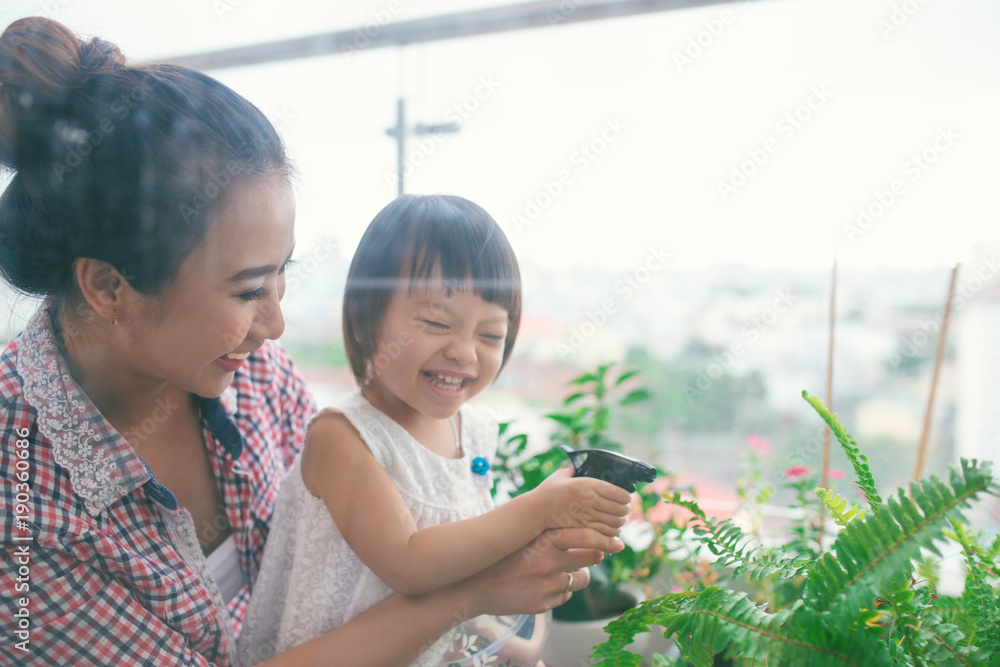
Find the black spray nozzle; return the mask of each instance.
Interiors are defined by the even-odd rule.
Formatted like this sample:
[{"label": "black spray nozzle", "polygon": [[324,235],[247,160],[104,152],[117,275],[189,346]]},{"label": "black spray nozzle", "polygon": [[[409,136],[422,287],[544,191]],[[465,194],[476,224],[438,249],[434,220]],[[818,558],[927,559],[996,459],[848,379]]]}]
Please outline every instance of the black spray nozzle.
[{"label": "black spray nozzle", "polygon": [[560,448],[566,453],[575,469],[577,476],[584,476],[603,480],[611,483],[629,492],[636,491],[636,482],[652,482],[656,477],[656,468],[644,462],[612,451],[597,449],[574,450],[563,444]]}]

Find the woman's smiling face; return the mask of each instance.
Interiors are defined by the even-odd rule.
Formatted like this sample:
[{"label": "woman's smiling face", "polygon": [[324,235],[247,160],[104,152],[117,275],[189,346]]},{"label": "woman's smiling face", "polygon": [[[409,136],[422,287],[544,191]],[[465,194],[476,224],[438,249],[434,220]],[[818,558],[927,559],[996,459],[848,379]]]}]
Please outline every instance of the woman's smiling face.
[{"label": "woman's smiling face", "polygon": [[229,385],[243,358],[268,339],[278,339],[285,327],[279,303],[285,288],[284,272],[294,245],[294,204],[292,188],[285,177],[276,177],[240,186],[214,222],[210,224],[203,239],[182,264],[173,284],[159,297],[138,297],[145,314],[129,324],[123,347],[133,372],[154,379],[161,379],[188,392],[205,397],[219,396]]}]

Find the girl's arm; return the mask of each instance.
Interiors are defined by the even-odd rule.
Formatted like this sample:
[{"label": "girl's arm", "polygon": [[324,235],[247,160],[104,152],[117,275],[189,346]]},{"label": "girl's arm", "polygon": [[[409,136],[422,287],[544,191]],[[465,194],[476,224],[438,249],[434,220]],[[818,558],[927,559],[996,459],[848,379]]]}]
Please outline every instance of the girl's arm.
[{"label": "girl's arm", "polygon": [[[586,587],[589,582],[589,571],[582,568],[599,563],[604,553],[622,549],[620,541],[586,529],[561,529],[547,532],[523,550],[509,556],[471,579],[419,597],[391,596],[342,626],[263,663],[261,667],[302,667],[316,665],[403,665],[412,662],[446,631],[464,620],[483,614],[541,613],[565,602],[572,592]],[[566,592],[567,572],[573,572],[572,591]],[[372,641],[372,637],[382,637],[385,641]]]},{"label": "girl's arm", "polygon": [[573,479],[568,471],[561,471],[534,490],[480,516],[418,531],[406,504],[387,473],[375,459],[345,416],[331,413],[314,421],[307,434],[302,466],[303,479],[309,491],[321,498],[348,544],[367,566],[395,591],[409,595],[419,595],[465,579],[485,569],[532,541],[550,527],[587,527],[610,537],[615,537],[628,512],[629,493],[606,482],[592,479]]}]

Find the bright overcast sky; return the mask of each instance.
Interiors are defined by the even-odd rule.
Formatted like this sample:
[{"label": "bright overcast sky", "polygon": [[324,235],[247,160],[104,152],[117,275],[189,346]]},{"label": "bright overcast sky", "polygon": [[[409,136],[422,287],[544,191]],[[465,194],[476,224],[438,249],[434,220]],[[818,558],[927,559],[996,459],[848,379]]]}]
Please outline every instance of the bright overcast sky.
[{"label": "bright overcast sky", "polygon": [[[300,171],[298,231],[301,248],[322,237],[333,239],[349,257],[368,220],[394,195],[395,145],[383,130],[394,123],[396,97],[405,93],[413,123],[462,117],[463,130],[437,143],[411,144],[408,191],[458,193],[482,204],[504,226],[522,260],[553,266],[602,265],[625,269],[639,265],[654,246],[671,252],[677,267],[739,262],[762,268],[827,267],[835,254],[845,266],[948,266],[965,259],[974,242],[1000,238],[1000,127],[1000,4],[993,0],[758,0],[414,46],[213,72],[261,107],[281,128]],[[50,15],[84,36],[99,35],[117,43],[134,59],[158,58],[375,23],[498,3],[388,0],[324,4],[293,0],[180,0],[157,3],[87,0],[5,0],[0,13],[4,25],[23,15]]]}]

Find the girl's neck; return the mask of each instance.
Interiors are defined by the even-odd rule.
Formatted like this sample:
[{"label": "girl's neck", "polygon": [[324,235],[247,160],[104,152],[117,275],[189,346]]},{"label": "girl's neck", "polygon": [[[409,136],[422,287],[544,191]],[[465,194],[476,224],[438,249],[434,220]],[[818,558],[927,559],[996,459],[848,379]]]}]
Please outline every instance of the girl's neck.
[{"label": "girl's neck", "polygon": [[430,451],[444,458],[461,458],[463,454],[461,444],[461,416],[459,411],[447,419],[438,419],[427,416],[415,410],[394,396],[378,390],[376,386],[370,385],[361,392],[369,402],[407,431],[417,442]]}]

